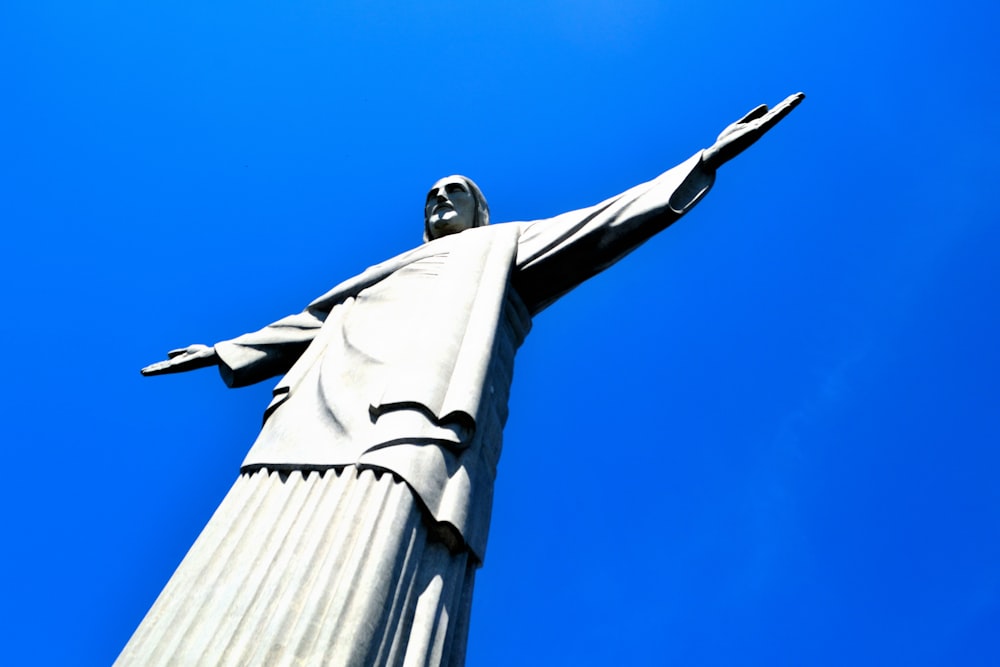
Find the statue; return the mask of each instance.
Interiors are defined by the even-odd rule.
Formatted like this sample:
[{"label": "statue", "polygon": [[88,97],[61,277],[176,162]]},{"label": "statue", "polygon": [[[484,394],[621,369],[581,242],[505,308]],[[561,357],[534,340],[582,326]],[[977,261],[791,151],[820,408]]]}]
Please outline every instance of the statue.
[{"label": "statue", "polygon": [[493,489],[515,353],[530,328],[532,317],[577,285],[606,268],[689,211],[712,187],[717,169],[751,145],[790,112],[805,96],[797,93],[770,110],[762,104],[723,131],[715,144],[658,177],[598,204],[544,220],[490,225],[487,201],[473,180],[456,175],[439,180],[426,196],[424,245],[369,268],[311,302],[302,312],[231,340],[170,351],[168,360],[143,368],[146,376],[217,366],[228,386],[237,387],[281,375],[261,431],[243,463],[239,478],[120,656],[117,664],[269,665],[273,664],[414,665],[463,665],[474,575],[485,555]]}]

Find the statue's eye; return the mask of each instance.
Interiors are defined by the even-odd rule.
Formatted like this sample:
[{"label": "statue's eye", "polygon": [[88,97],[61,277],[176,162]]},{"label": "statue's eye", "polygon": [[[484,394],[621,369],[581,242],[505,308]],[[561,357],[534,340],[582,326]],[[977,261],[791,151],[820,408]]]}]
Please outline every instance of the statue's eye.
[{"label": "statue's eye", "polygon": [[457,192],[467,192],[466,188],[462,184],[456,183],[450,183],[445,185],[445,192],[450,194]]}]

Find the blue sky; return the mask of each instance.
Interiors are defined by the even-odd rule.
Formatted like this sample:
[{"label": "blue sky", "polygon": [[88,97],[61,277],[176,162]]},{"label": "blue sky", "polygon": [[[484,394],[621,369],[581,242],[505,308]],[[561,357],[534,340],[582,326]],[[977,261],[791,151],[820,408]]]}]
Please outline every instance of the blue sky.
[{"label": "blue sky", "polygon": [[1000,618],[1000,387],[996,108],[997,8],[986,2],[703,3],[644,0],[547,0],[468,3],[331,0],[166,2],[7,0],[0,10],[0,219],[4,220],[4,401],[7,482],[0,487],[6,534],[1,605],[7,664],[109,665],[233,481],[268,399],[269,384],[230,392],[212,371],[144,380],[137,371],[174,346],[226,339],[298,310],[342,279],[420,242],[423,196],[443,174],[467,173],[484,189],[495,221],[537,219],[594,203],[680,163],[751,107],[803,90],[809,99],[761,142],[721,171],[714,190],[688,217],[539,316],[518,360],[487,561],[477,580],[468,664],[997,665]]}]

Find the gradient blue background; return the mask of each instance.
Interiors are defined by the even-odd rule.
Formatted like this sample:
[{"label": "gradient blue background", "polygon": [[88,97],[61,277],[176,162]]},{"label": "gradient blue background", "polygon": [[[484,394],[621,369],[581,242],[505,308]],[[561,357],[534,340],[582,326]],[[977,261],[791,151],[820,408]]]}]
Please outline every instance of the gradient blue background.
[{"label": "gradient blue background", "polygon": [[213,371],[145,380],[137,372],[173,347],[228,338],[296,311],[340,280],[420,242],[423,195],[439,176],[464,172],[484,187],[496,221],[540,218],[594,203],[681,162],[750,108],[803,89],[809,98],[772,133],[720,173],[715,189],[688,217],[539,316],[518,360],[487,561],[477,580],[469,665],[1000,665],[1000,352],[997,88],[996,3],[847,0],[838,3],[550,0],[465,3],[332,0],[158,2],[7,0],[0,5],[0,187],[4,443],[2,620],[4,664],[107,665],[113,660],[234,479],[269,397],[270,384],[229,392]]}]

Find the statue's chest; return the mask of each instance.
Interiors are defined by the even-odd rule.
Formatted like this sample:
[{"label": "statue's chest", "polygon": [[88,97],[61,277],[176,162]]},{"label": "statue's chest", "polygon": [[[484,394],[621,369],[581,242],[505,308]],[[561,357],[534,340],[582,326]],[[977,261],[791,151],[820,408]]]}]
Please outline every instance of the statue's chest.
[{"label": "statue's chest", "polygon": [[439,282],[441,272],[448,259],[448,253],[440,253],[416,261],[398,270],[383,280],[367,288],[358,294],[343,320],[344,341],[376,362],[390,363],[407,349],[407,342],[428,327],[427,314],[439,296],[440,289]]}]

